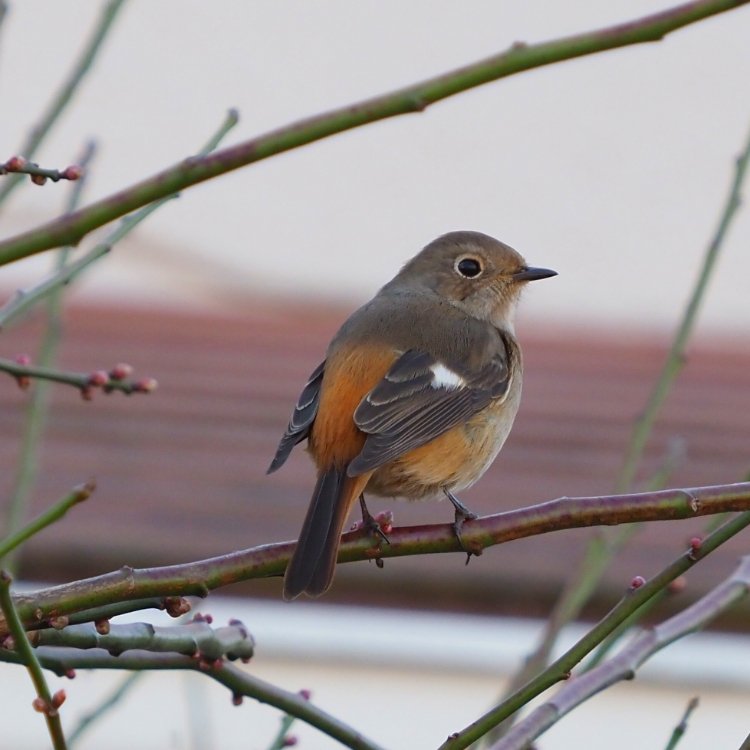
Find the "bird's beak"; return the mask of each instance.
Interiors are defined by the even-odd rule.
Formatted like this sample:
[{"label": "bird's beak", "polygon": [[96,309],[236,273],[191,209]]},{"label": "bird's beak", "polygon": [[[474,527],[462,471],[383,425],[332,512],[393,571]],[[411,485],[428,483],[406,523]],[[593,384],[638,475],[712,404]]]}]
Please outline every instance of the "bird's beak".
[{"label": "bird's beak", "polygon": [[514,281],[529,281],[542,279],[552,277],[557,275],[556,271],[550,269],[531,267],[527,267],[513,274]]}]

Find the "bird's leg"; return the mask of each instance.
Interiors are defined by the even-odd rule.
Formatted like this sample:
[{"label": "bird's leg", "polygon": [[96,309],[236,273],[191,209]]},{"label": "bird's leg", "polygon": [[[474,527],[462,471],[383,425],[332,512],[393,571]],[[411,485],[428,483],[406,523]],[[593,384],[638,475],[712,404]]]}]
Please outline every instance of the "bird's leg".
[{"label": "bird's leg", "polygon": [[391,544],[387,536],[383,531],[377,520],[372,516],[367,507],[365,502],[364,493],[361,493],[359,499],[362,515],[362,523],[363,529],[367,530],[370,535],[378,537],[388,544]]},{"label": "bird's leg", "polygon": [[443,491],[455,509],[455,519],[452,526],[455,534],[463,551],[467,553],[467,558],[466,562],[467,564],[472,556],[478,553],[470,549],[464,544],[461,533],[463,525],[466,520],[473,520],[477,518],[477,514],[471,511],[447,488],[443,486]]}]

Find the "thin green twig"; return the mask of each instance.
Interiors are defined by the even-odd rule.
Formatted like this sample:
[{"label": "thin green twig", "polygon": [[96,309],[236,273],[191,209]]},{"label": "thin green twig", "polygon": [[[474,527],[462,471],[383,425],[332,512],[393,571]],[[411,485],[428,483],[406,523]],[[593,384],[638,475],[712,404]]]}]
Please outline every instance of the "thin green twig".
[{"label": "thin green twig", "polygon": [[0,243],[0,265],[65,244],[76,244],[91,231],[154,201],[188,187],[270,157],[363,125],[401,115],[423,111],[432,104],[478,86],[532,69],[629,45],[659,41],[671,32],[709,17],[747,4],[750,0],[696,0],[637,20],[539,44],[516,43],[505,52],[385,95],[359,102],[294,123],[203,158],[185,160],[118,193],[96,202],[70,216],[59,218]]},{"label": "thin green twig", "polygon": [[544,670],[502,702],[461,731],[452,736],[438,750],[462,750],[483,737],[493,729],[554,684],[566,678],[574,667],[624,621],[671,582],[732,537],[750,525],[750,512],[745,512],[731,519],[705,539],[699,550],[688,550],[658,574],[638,588],[630,589],[625,597],[595,626],[571,648]]},{"label": "thin green twig", "polygon": [[673,732],[664,750],[674,750],[681,739],[684,735],[687,729],[689,719],[691,715],[698,706],[699,702],[698,697],[693,697],[689,702],[687,707],[680,721],[673,731]]},{"label": "thin green twig", "polygon": [[[99,20],[89,41],[61,87],[55,94],[38,122],[32,126],[26,139],[18,152],[27,159],[31,159],[51,129],[72,99],[83,78],[90,69],[108,34],[125,0],[109,0],[102,10]],[[0,206],[24,178],[20,175],[9,175],[0,187]],[[70,244],[63,242],[59,246]]]},{"label": "thin green twig", "polygon": [[18,531],[0,540],[0,561],[13,550],[34,535],[61,518],[74,506],[88,499],[96,488],[93,479],[75,488],[66,496]]},{"label": "thin green twig", "polygon": [[[107,237],[78,259],[65,265],[40,283],[29,289],[20,291],[4,305],[0,309],[0,329],[6,327],[52,291],[67,284],[89,266],[109,253],[114,246],[147,217],[165,203],[178,197],[177,192],[152,203],[121,220],[118,225]],[[239,120],[239,115],[236,109],[230,109],[220,127],[197,154],[197,157],[205,156],[213,151]]]},{"label": "thin green twig", "polygon": [[44,715],[54,750],[66,750],[66,743],[62,728],[58,709],[60,701],[54,701],[38,660],[28,640],[22,623],[14,606],[10,591],[11,577],[4,571],[0,571],[0,606],[8,624],[10,633],[13,639],[14,649],[18,654],[21,660],[26,666],[38,696],[38,703],[35,704]]},{"label": "thin green twig", "polygon": [[68,735],[68,745],[72,748],[91,726],[102,718],[120,703],[123,698],[137,683],[146,673],[141,671],[134,671],[125,676],[120,683],[111,693],[106,696],[92,709],[81,717],[75,727]]},{"label": "thin green twig", "polygon": [[288,734],[295,720],[295,717],[288,714],[286,714],[281,717],[279,730],[269,746],[267,750],[282,750],[289,745],[286,744]]},{"label": "thin green twig", "polygon": [[736,161],[735,174],[716,230],[707,250],[694,287],[684,311],[682,319],[673,339],[668,355],[642,414],[635,423],[621,471],[616,482],[615,492],[625,492],[632,486],[638,466],[655,421],[674,382],[685,363],[685,351],[710,279],[729,228],[741,204],[741,192],[750,156],[750,133],[747,141]]},{"label": "thin green twig", "polygon": [[8,9],[8,5],[6,0],[0,0],[0,29],[1,29],[7,13]]}]

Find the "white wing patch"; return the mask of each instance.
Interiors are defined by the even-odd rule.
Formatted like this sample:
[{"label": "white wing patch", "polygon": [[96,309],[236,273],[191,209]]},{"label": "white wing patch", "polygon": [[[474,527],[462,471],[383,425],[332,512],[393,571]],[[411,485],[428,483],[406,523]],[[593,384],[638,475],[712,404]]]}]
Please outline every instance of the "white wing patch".
[{"label": "white wing patch", "polygon": [[431,383],[432,388],[443,388],[449,390],[454,390],[466,386],[466,381],[458,374],[440,363],[436,363],[429,368],[433,374],[433,379]]}]

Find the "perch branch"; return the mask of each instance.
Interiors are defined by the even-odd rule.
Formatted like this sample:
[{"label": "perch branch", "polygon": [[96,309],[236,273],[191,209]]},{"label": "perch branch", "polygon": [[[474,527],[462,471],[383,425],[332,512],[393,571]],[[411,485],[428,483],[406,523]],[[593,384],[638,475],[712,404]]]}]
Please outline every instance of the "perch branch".
[{"label": "perch branch", "polygon": [[[195,562],[154,568],[135,569],[127,566],[104,575],[19,596],[14,601],[28,629],[47,625],[52,618],[117,602],[163,596],[207,596],[211,590],[243,580],[282,575],[294,546],[294,541],[261,546]],[[731,511],[750,510],[750,482],[728,485],[673,490],[618,496],[563,498],[466,522],[462,530],[462,544],[477,553],[486,547],[530,536],[564,529],[645,521],[674,520]],[[390,545],[375,546],[369,533],[360,530],[344,535],[338,561],[343,562],[430,553],[465,552],[449,523],[425,526],[395,528],[389,533]],[[7,626],[0,620],[0,636]]]}]

